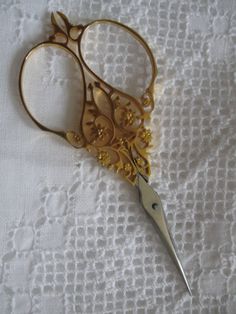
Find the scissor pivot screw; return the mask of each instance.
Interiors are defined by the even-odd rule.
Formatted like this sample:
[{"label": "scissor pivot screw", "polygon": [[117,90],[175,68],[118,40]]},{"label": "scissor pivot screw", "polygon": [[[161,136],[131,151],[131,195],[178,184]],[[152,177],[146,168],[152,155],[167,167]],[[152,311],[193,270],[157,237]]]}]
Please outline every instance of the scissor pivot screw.
[{"label": "scissor pivot screw", "polygon": [[158,209],[158,204],[157,203],[153,203],[152,206],[153,209],[156,210]]}]

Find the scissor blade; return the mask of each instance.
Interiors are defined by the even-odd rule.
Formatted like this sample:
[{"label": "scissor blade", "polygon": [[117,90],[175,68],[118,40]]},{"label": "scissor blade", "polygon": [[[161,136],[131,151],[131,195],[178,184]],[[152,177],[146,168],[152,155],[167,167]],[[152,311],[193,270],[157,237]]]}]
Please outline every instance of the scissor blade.
[{"label": "scissor blade", "polygon": [[192,295],[192,293],[188,282],[181,263],[178,256],[172,239],[168,228],[165,215],[159,195],[155,192],[147,182],[143,176],[139,174],[138,177],[138,184],[137,184],[140,194],[140,198],[143,206],[147,213],[151,216],[155,223],[157,227],[158,231],[172,258],[185,283],[190,295]]}]

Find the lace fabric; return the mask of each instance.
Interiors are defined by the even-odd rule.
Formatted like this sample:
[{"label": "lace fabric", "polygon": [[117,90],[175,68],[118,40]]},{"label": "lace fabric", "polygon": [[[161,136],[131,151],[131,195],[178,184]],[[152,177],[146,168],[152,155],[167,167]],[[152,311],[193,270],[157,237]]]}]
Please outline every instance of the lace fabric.
[{"label": "lace fabric", "polygon": [[[55,0],[41,1],[1,0],[0,5],[1,31],[1,72],[0,76],[1,96],[0,135],[0,189],[1,193],[0,212],[0,309],[2,314],[57,313],[150,313],[223,313],[234,314],[236,306],[236,268],[235,264],[236,244],[236,202],[234,193],[236,184],[235,135],[236,128],[235,113],[236,109],[235,66],[235,2],[230,0],[197,2],[193,1],[91,1]],[[50,34],[50,11],[61,10],[76,24],[100,18],[115,19],[136,29],[149,43],[157,61],[158,71],[155,107],[150,124],[153,134],[153,147],[150,155],[152,167],[151,183],[161,196],[170,228],[193,291],[193,297],[189,297],[184,285],[155,230],[139,203],[137,191],[118,176],[103,168],[84,150],[76,150],[54,136],[39,130],[29,119],[21,105],[17,87],[20,65],[26,51]],[[55,80],[57,68],[53,61],[48,69],[52,85],[66,89],[67,79]],[[124,69],[117,59],[119,71],[112,74],[118,83],[124,84]],[[110,76],[108,57],[103,70]],[[89,44],[86,49],[93,51],[94,47]]]}]

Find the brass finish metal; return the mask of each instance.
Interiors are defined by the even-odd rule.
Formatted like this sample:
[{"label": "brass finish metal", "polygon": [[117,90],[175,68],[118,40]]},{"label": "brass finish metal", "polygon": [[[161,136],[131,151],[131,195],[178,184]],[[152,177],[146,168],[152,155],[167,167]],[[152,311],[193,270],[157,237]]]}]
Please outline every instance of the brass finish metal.
[{"label": "brass finish metal", "polygon": [[[148,178],[150,174],[150,165],[147,157],[152,135],[150,130],[145,127],[145,122],[149,117],[154,105],[153,95],[154,87],[154,83],[157,72],[156,64],[151,50],[141,36],[127,26],[112,20],[97,20],[85,25],[72,25],[63,13],[57,12],[50,17],[54,28],[54,33],[49,40],[39,44],[30,50],[24,59],[20,71],[19,86],[20,94],[24,107],[31,118],[41,130],[52,132],[65,139],[76,148],[84,147],[95,156],[100,164],[114,170],[125,177],[130,183],[137,186],[139,190],[141,203],[148,214],[153,219],[164,242],[170,254],[183,278],[189,292],[191,294],[190,287],[188,283],[168,229],[165,216],[159,196],[148,184]],[[59,131],[51,129],[43,125],[33,116],[28,107],[24,96],[22,82],[26,62],[34,52],[43,47],[60,48],[68,52],[79,65],[82,75],[84,96],[82,117],[80,123],[80,134],[73,130]],[[113,87],[103,80],[92,71],[84,61],[81,50],[81,40],[85,31],[90,27],[96,24],[104,24],[102,23],[115,25],[130,33],[143,47],[147,53],[152,67],[152,75],[149,85],[141,96],[137,99]]]},{"label": "brass finish metal", "polygon": [[[154,103],[153,97],[154,83],[157,73],[156,64],[152,52],[140,35],[128,27],[118,22],[104,19],[94,21],[86,25],[72,25],[64,14],[58,12],[51,15],[51,21],[54,28],[54,34],[50,37],[48,41],[41,43],[31,49],[26,56],[23,61],[20,73],[19,88],[22,101],[26,110],[35,123],[43,130],[54,133],[64,138],[72,145],[77,148],[84,147],[95,156],[100,164],[114,170],[125,177],[128,181],[134,185],[137,181],[137,174],[139,172],[146,176],[150,176],[150,166],[147,152],[150,145],[151,137],[151,131],[144,126],[145,121],[149,119],[149,115],[153,109]],[[49,47],[47,46],[61,48],[70,54],[75,60],[79,64],[82,75],[84,95],[83,111],[80,123],[80,134],[71,129],[64,132],[51,129],[43,125],[33,116],[28,107],[23,92],[22,79],[26,62],[34,52],[43,47]],[[141,97],[137,99],[113,87],[96,75],[88,66],[83,58],[81,50],[81,40],[85,31],[96,24],[112,24],[124,30],[132,35],[143,47],[147,53],[152,67],[151,81]]]}]

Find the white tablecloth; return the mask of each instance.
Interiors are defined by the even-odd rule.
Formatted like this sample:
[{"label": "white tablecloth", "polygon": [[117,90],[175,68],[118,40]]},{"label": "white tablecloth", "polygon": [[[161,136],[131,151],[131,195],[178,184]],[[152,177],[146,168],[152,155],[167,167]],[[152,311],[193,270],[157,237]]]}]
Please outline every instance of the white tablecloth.
[{"label": "white tablecloth", "polygon": [[[0,0],[0,178],[0,314],[16,314],[39,313],[45,314],[74,313],[153,313],[236,314],[236,177],[235,173],[236,157],[236,85],[235,51],[236,35],[236,6],[234,0],[191,1],[99,0],[87,1],[44,0],[40,1]],[[18,91],[18,76],[21,62],[28,49],[37,43],[46,39],[50,31],[50,13],[56,10],[63,11],[71,21],[77,24],[99,18],[111,18],[122,22],[136,29],[149,43],[157,61],[159,71],[156,92],[156,104],[151,123],[154,138],[151,156],[152,168],[151,184],[161,195],[171,230],[193,292],[192,298],[187,294],[183,282],[152,225],[139,204],[137,192],[121,178],[102,168],[84,150],[76,150],[55,136],[40,131],[31,121],[22,107]],[[56,71],[52,63],[51,71]]]}]

